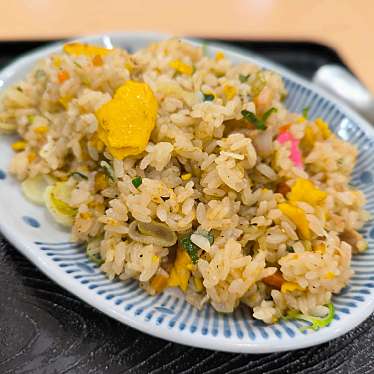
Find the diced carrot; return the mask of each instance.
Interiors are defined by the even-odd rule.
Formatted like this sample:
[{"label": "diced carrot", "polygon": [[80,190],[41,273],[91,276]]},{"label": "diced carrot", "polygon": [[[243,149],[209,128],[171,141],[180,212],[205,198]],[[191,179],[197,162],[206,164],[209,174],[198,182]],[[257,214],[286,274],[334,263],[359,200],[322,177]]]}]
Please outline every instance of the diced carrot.
[{"label": "diced carrot", "polygon": [[291,125],[292,124],[288,123],[284,125],[283,125],[279,128],[279,132],[283,132],[288,131]]},{"label": "diced carrot", "polygon": [[101,56],[99,55],[95,55],[92,60],[93,65],[96,66],[102,66],[103,64],[103,60]]},{"label": "diced carrot", "polygon": [[68,72],[64,70],[58,72],[58,79],[60,83],[62,83],[68,79],[70,78],[68,77],[70,77]]},{"label": "diced carrot", "polygon": [[272,275],[269,276],[262,279],[263,282],[267,285],[276,289],[280,290],[282,286],[282,285],[285,281],[280,271],[278,271]]}]

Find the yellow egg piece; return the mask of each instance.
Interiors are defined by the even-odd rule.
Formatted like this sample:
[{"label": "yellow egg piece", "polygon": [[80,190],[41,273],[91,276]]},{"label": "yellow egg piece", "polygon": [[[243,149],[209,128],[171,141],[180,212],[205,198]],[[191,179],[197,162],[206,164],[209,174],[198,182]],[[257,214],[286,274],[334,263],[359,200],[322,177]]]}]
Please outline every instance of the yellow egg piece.
[{"label": "yellow egg piece", "polygon": [[281,292],[283,293],[292,292],[296,290],[301,291],[305,290],[296,283],[292,282],[284,282],[281,287]]},{"label": "yellow egg piece", "polygon": [[306,179],[298,178],[295,183],[292,187],[291,190],[287,196],[289,200],[295,202],[299,201],[303,201],[308,203],[313,206],[315,206],[323,202],[327,198],[327,193],[316,188],[312,182]]},{"label": "yellow egg piece", "polygon": [[193,66],[186,64],[180,60],[174,60],[169,63],[169,66],[174,69],[181,74],[192,75],[194,71],[194,70]]},{"label": "yellow egg piece", "polygon": [[311,238],[311,234],[309,228],[309,224],[306,217],[305,212],[300,208],[299,208],[287,203],[280,203],[282,204],[278,204],[278,209],[286,216],[295,224],[297,228],[305,239],[310,240]]},{"label": "yellow egg piece", "polygon": [[331,136],[331,132],[329,128],[329,125],[321,118],[317,118],[315,121],[316,124],[319,129],[322,136],[325,139],[329,138]]},{"label": "yellow egg piece", "polygon": [[178,246],[177,251],[176,259],[173,267],[170,273],[170,276],[168,282],[168,287],[179,287],[183,292],[187,292],[188,284],[191,273],[188,267],[191,263],[191,259],[187,252]]},{"label": "yellow egg piece", "polygon": [[127,156],[140,154],[146,147],[149,141],[150,135],[155,126],[158,106],[157,100],[149,86],[147,84],[133,81],[127,81],[124,85],[118,88],[112,100],[101,106],[96,112],[99,124],[98,134],[99,138],[108,148],[110,153],[117,159],[122,159]]},{"label": "yellow egg piece", "polygon": [[68,54],[75,56],[84,55],[84,56],[93,57],[98,55],[100,56],[104,56],[111,52],[111,50],[109,49],[93,45],[78,43],[68,43],[63,46],[63,51]]}]

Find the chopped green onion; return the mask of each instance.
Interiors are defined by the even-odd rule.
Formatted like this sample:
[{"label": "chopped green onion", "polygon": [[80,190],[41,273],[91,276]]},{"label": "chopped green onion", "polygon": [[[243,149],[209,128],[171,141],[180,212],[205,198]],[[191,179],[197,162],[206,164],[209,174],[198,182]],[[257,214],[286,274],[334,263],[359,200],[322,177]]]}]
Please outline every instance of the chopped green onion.
[{"label": "chopped green onion", "polygon": [[306,119],[308,119],[308,115],[310,108],[311,107],[306,107],[304,108],[303,108],[302,112],[302,116]]},{"label": "chopped green onion", "polygon": [[271,107],[273,108],[271,108],[264,113],[262,117],[263,122],[266,122],[267,120],[272,114],[277,112],[278,111],[277,108]]},{"label": "chopped green onion", "polygon": [[99,253],[92,253],[89,248],[88,246],[86,249],[86,254],[89,259],[95,263],[95,264],[100,265],[105,262],[104,261],[100,256]]},{"label": "chopped green onion", "polygon": [[243,110],[241,113],[246,120],[254,125],[257,129],[261,130],[265,130],[266,129],[266,125],[265,124],[267,120],[273,113],[277,112],[277,108],[272,107],[272,108],[265,112],[261,118],[257,117],[254,113],[246,110]]},{"label": "chopped green onion", "polygon": [[132,183],[135,188],[138,188],[142,183],[142,177],[140,176],[135,177],[133,180],[132,178]]},{"label": "chopped green onion", "polygon": [[188,234],[179,238],[179,242],[181,247],[186,250],[186,251],[189,255],[191,259],[193,264],[195,264],[197,263],[199,258],[198,254],[199,248],[190,240],[191,234],[192,233]]},{"label": "chopped green onion", "polygon": [[302,314],[295,311],[290,311],[285,319],[287,320],[292,319],[296,319],[306,321],[310,323],[311,324],[307,326],[299,327],[300,331],[304,331],[310,329],[316,331],[320,329],[329,325],[333,319],[335,314],[335,310],[334,305],[331,303],[327,305],[327,306],[329,310],[328,314],[324,317],[319,317],[307,315]]},{"label": "chopped green onion", "polygon": [[212,94],[207,94],[203,93],[204,99],[204,101],[213,101],[215,98],[216,97]]},{"label": "chopped green onion", "polygon": [[291,246],[287,246],[286,248],[287,252],[292,253],[296,252],[295,251],[293,247]]},{"label": "chopped green onion", "polygon": [[255,97],[259,95],[265,86],[266,85],[266,81],[264,77],[264,75],[262,71],[258,71],[255,76],[255,78],[252,83],[251,86],[251,91],[253,96]]},{"label": "chopped green onion", "polygon": [[40,69],[36,70],[35,74],[35,78],[39,80],[42,79],[46,77],[46,74],[44,70]]},{"label": "chopped green onion", "polygon": [[245,75],[241,74],[239,76],[239,80],[242,84],[243,83],[247,82],[250,75],[250,74]]},{"label": "chopped green onion", "polygon": [[82,67],[78,62],[74,61],[73,62],[78,68],[82,68]]},{"label": "chopped green onion", "polygon": [[254,125],[255,125],[256,128],[260,130],[265,130],[266,128],[265,124],[262,119],[258,118],[254,113],[246,110],[243,110],[241,113],[246,120]]},{"label": "chopped green onion", "polygon": [[114,172],[112,167],[108,162],[103,160],[103,161],[100,162],[100,166],[108,177],[113,181],[115,180]]},{"label": "chopped green onion", "polygon": [[77,171],[73,172],[69,175],[73,176],[77,176],[83,179],[88,180],[88,176],[87,176],[84,174]]}]

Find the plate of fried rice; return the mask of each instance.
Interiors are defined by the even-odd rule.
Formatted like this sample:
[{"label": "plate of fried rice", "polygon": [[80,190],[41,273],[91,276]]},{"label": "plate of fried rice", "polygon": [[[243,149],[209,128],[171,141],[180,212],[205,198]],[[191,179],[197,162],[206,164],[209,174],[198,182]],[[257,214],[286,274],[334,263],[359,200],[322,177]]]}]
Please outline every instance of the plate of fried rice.
[{"label": "plate of fried rice", "polygon": [[232,48],[148,33],[117,33],[58,43],[25,55],[0,72],[0,139],[2,154],[0,161],[0,228],[5,237],[49,277],[63,287],[109,316],[146,333],[183,344],[218,350],[253,353],[298,349],[328,341],[352,329],[374,311],[374,230],[369,219],[374,208],[373,167],[374,158],[373,130],[362,118],[303,79],[269,61]]}]

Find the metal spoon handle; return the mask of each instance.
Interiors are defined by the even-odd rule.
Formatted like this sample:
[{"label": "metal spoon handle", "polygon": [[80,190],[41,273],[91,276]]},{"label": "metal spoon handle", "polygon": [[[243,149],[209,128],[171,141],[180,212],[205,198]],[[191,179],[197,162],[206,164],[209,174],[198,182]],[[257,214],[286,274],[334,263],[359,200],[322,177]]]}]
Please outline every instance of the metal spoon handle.
[{"label": "metal spoon handle", "polygon": [[332,64],[330,65],[325,65],[318,69],[313,78],[314,83],[315,83],[330,93],[336,96],[349,105],[358,112],[370,122],[374,124],[374,97],[348,70],[341,66]]}]

